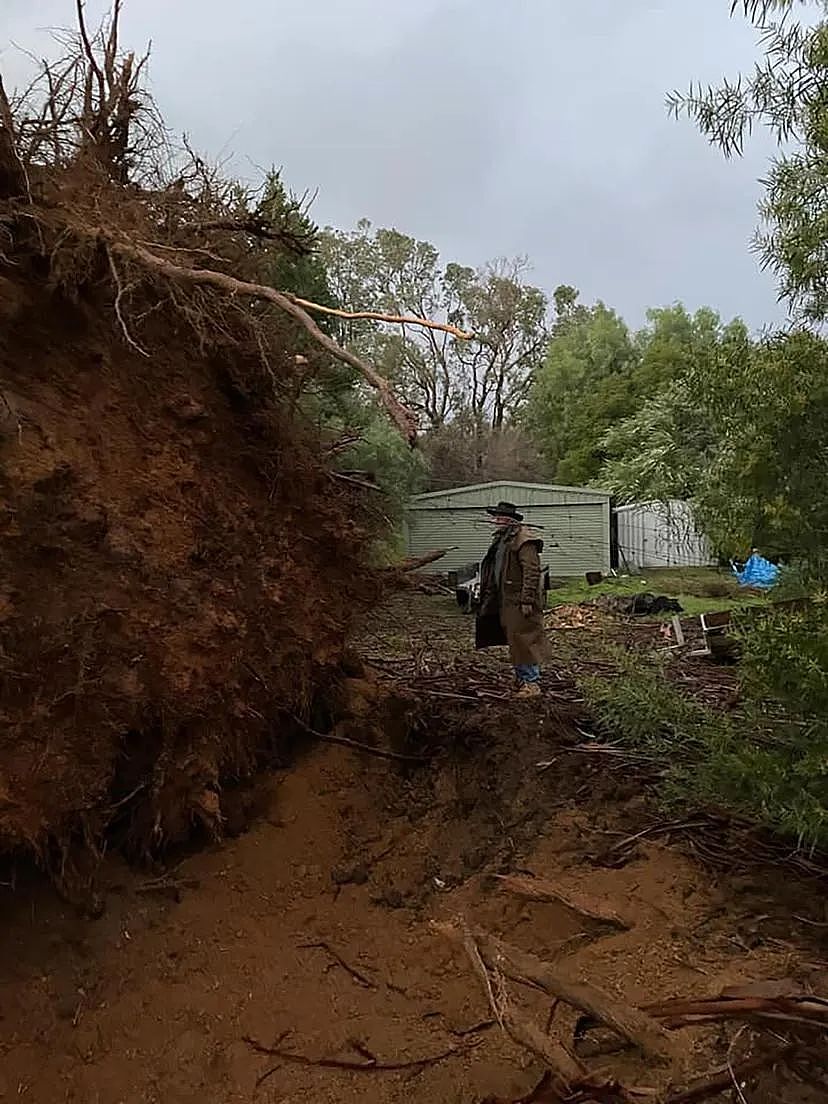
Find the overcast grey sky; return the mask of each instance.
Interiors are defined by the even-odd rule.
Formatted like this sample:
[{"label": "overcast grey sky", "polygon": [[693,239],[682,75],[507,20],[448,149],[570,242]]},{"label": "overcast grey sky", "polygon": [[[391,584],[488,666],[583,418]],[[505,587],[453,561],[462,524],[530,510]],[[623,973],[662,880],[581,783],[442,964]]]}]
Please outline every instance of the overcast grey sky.
[{"label": "overcast grey sky", "polygon": [[[741,162],[726,163],[689,124],[666,118],[665,92],[693,80],[712,81],[750,66],[756,56],[755,33],[742,19],[729,19],[730,0],[307,0],[126,0],[122,36],[131,47],[153,42],[151,84],[167,123],[211,157],[232,152],[236,169],[252,179],[256,166],[282,165],[287,182],[296,190],[320,189],[313,214],[320,223],[350,228],[361,216],[434,242],[446,259],[476,265],[498,255],[528,254],[534,264],[533,281],[550,291],[560,283],[576,284],[585,300],[602,299],[638,325],[647,307],[682,299],[690,309],[707,303],[728,316],[740,313],[753,328],[782,317],[771,279],[760,272],[749,250],[759,184],[773,145],[760,135]],[[8,84],[21,77],[26,62],[7,42],[43,53],[51,49],[44,27],[72,23],[72,0],[1,0],[4,47],[0,61]],[[90,21],[108,6],[103,0],[89,0]]]}]

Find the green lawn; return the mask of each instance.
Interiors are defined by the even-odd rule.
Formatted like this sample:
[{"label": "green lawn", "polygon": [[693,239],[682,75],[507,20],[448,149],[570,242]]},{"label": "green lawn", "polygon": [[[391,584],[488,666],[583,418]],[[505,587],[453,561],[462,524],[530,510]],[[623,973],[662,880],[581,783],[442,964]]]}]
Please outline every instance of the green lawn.
[{"label": "green lawn", "polygon": [[561,584],[548,592],[547,603],[550,608],[561,605],[582,603],[603,595],[621,596],[647,592],[677,598],[687,616],[696,616],[704,612],[718,611],[764,604],[767,600],[765,595],[743,591],[729,571],[712,568],[669,568],[648,571],[638,577],[629,575],[608,578],[596,586],[589,586],[583,578],[552,580]]}]

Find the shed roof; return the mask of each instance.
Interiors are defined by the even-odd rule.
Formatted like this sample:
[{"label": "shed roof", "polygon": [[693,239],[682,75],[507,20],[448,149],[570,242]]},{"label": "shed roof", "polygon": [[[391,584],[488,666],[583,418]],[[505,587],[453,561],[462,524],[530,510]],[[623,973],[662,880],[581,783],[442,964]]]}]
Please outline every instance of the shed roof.
[{"label": "shed roof", "polygon": [[460,492],[477,491],[486,489],[507,488],[514,488],[532,490],[547,490],[555,492],[573,492],[607,499],[611,498],[611,493],[592,487],[567,486],[549,483],[534,483],[509,480],[496,481],[469,485],[461,485],[451,488],[414,495],[410,500],[412,502],[423,501],[447,496]]}]

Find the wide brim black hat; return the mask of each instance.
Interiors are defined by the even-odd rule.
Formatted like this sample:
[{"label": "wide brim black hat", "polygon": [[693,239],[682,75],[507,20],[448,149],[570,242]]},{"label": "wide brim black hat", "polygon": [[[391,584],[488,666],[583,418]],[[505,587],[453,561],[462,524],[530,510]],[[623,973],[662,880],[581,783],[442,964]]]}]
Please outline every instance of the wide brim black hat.
[{"label": "wide brim black hat", "polygon": [[517,522],[522,522],[524,518],[522,512],[521,514],[515,504],[509,502],[501,501],[497,505],[486,507],[487,514],[493,517],[507,517]]}]

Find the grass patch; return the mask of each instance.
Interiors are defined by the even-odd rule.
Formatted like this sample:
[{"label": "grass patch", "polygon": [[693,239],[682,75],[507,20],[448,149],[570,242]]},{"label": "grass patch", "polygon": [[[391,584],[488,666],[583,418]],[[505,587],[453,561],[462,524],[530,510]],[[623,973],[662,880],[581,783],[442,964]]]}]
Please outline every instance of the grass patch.
[{"label": "grass patch", "polygon": [[[577,604],[595,599],[601,595],[628,596],[647,592],[677,598],[687,616],[697,616],[704,612],[743,608],[765,604],[768,600],[765,595],[745,592],[729,572],[712,568],[669,568],[652,570],[641,575],[630,575],[608,578],[596,586],[589,586],[583,578],[559,580],[563,585],[554,588],[548,594],[548,604],[550,608],[561,605]],[[652,620],[661,620],[664,616],[658,615]]]}]

